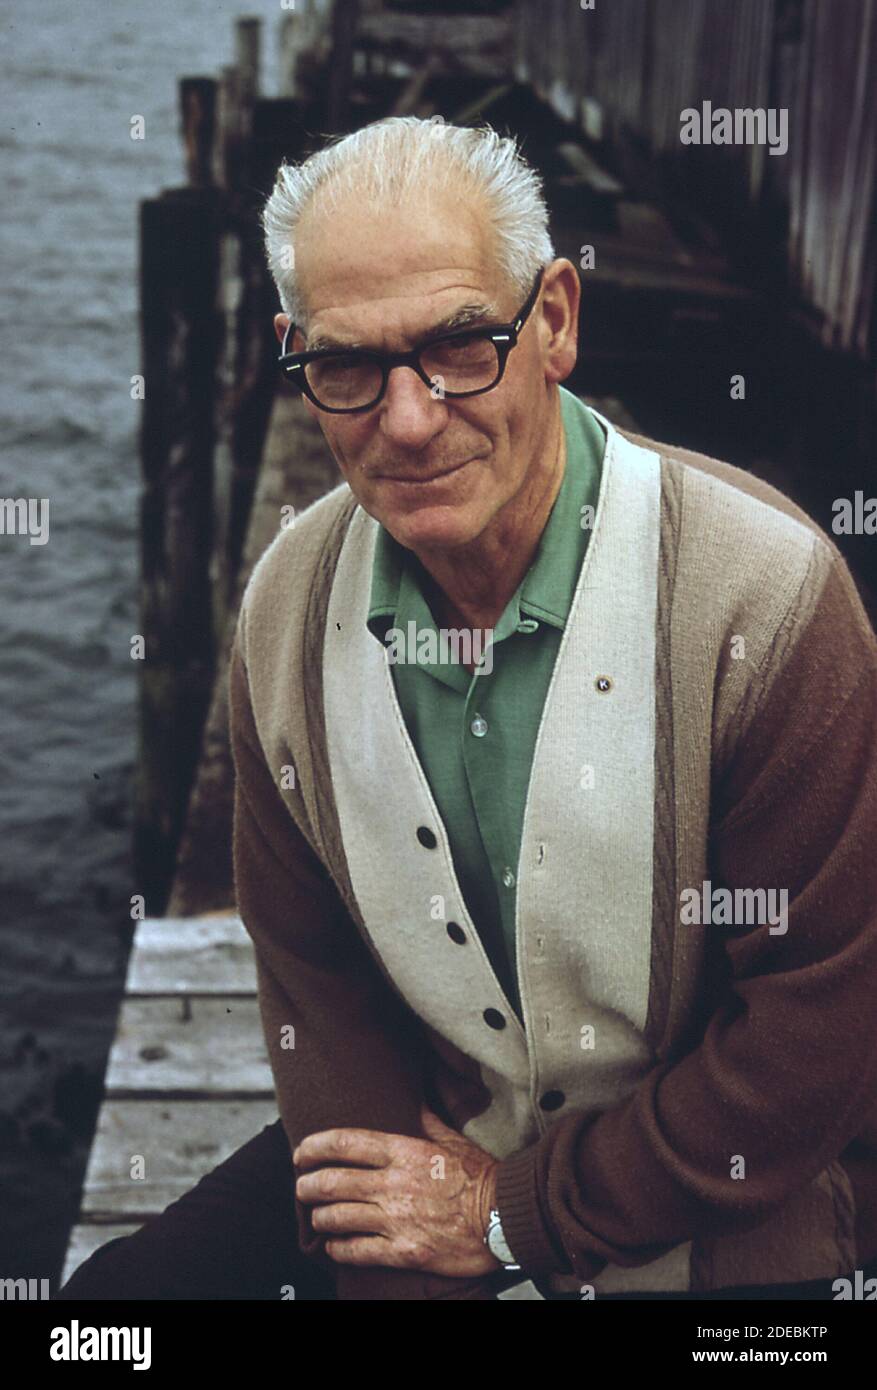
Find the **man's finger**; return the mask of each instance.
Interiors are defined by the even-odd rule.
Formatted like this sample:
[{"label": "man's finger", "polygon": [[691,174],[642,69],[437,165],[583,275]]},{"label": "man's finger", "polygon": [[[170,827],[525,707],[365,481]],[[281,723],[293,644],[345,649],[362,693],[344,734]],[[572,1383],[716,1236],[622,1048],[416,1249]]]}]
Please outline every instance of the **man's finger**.
[{"label": "man's finger", "polygon": [[349,1162],[374,1167],[386,1166],[393,1158],[393,1143],[400,1137],[369,1130],[350,1128],[339,1128],[311,1134],[301,1141],[293,1155],[295,1166],[302,1168],[311,1168],[333,1162]]},{"label": "man's finger", "polygon": [[369,1201],[386,1189],[381,1170],[356,1168],[325,1167],[314,1169],[303,1174],[297,1179],[295,1188],[296,1196],[304,1203],[318,1202]]},{"label": "man's finger", "polygon": [[356,1202],[344,1202],[318,1206],[310,1214],[311,1224],[314,1230],[320,1233],[330,1232],[344,1234],[386,1235],[387,1226],[383,1211],[374,1203]]}]

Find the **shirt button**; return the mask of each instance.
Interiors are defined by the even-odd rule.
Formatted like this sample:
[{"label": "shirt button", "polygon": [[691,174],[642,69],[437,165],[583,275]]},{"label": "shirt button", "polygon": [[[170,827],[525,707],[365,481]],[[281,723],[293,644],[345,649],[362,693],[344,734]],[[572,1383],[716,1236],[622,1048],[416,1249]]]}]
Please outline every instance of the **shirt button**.
[{"label": "shirt button", "polygon": [[472,734],[477,737],[482,737],[488,732],[488,725],[486,720],[480,715],[476,715],[474,719],[471,721],[470,728]]},{"label": "shirt button", "polygon": [[509,867],[505,867],[502,873],[502,883],[507,888],[512,888],[515,884],[515,876]]},{"label": "shirt button", "polygon": [[437,843],[436,837],[433,831],[425,826],[419,826],[416,831],[417,840],[425,847],[431,849],[436,847]]},{"label": "shirt button", "polygon": [[502,1014],[497,1009],[489,1008],[484,1011],[483,1016],[484,1020],[488,1026],[496,1030],[500,1030],[505,1028],[506,1022]]},{"label": "shirt button", "polygon": [[566,1098],[564,1092],[557,1090],[549,1090],[542,1095],[539,1102],[541,1108],[545,1111],[553,1111],[558,1109],[563,1106]]},{"label": "shirt button", "polygon": [[460,925],[450,920],[447,924],[447,933],[456,944],[465,944],[466,940],[466,935],[464,930]]}]

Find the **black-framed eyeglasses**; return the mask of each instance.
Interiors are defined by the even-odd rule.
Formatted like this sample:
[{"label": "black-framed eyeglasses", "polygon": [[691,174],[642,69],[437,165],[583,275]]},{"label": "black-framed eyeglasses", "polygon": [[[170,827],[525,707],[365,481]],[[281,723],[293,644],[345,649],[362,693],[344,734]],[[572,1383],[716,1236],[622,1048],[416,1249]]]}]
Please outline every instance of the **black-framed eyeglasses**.
[{"label": "black-framed eyeglasses", "polygon": [[345,350],[330,348],[288,354],[285,347],[295,326],[291,323],[284,334],[279,364],[286,378],[322,410],[331,413],[355,413],[371,409],[384,397],[391,369],[398,366],[410,367],[438,399],[472,397],[493,389],[503,377],[509,355],[538,298],[545,267],[541,267],[523,307],[510,323],[458,328],[437,336],[408,352],[390,353],[354,348]]}]

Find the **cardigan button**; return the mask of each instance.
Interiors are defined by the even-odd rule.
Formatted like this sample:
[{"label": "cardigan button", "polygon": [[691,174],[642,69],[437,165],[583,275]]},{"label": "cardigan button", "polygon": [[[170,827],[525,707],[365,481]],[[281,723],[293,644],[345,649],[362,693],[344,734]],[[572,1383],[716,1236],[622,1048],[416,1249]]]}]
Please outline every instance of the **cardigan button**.
[{"label": "cardigan button", "polygon": [[447,924],[447,933],[455,943],[462,945],[466,943],[466,935],[464,929],[457,923],[450,920]]},{"label": "cardigan button", "polygon": [[433,831],[425,826],[419,826],[416,831],[417,838],[421,845],[432,850],[437,844],[437,839]]},{"label": "cardigan button", "polygon": [[502,1014],[497,1010],[493,1008],[489,1008],[484,1011],[483,1016],[484,1020],[488,1026],[496,1030],[500,1030],[506,1028],[506,1021]]},{"label": "cardigan button", "polygon": [[542,1095],[539,1101],[540,1107],[545,1111],[553,1111],[562,1107],[566,1099],[565,1094],[559,1090],[549,1090]]}]

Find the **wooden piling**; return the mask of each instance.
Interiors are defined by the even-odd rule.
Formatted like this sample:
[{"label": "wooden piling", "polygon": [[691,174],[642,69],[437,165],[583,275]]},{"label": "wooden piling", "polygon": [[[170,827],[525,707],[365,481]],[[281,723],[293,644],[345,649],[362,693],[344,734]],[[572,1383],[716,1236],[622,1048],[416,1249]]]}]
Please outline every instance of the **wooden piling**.
[{"label": "wooden piling", "polygon": [[260,18],[248,16],[237,19],[235,26],[235,62],[240,78],[241,100],[245,107],[252,108],[259,94],[260,81],[261,29],[262,22]]},{"label": "wooden piling", "polygon": [[201,727],[211,692],[214,652],[209,566],[212,543],[213,421],[215,367],[219,327],[216,316],[219,226],[218,204],[214,189],[196,188],[167,193],[142,204],[140,226],[140,288],[143,374],[145,381],[141,437],[143,488],[140,511],[141,561],[141,629],[146,655],[140,666],[140,754],[137,779],[134,851],[137,889],[155,906],[162,904],[173,868],[174,849],[182,828]]},{"label": "wooden piling", "polygon": [[295,12],[285,15],[280,28],[280,90],[287,97],[300,101],[309,100],[313,95],[315,74],[322,71],[325,54],[331,43],[329,33],[331,14],[331,0],[297,0]]},{"label": "wooden piling", "polygon": [[213,168],[216,110],[216,82],[213,78],[185,77],[180,82],[181,133],[183,144],[187,183],[191,187],[205,187],[214,183]]},{"label": "wooden piling", "polygon": [[359,14],[359,0],[335,0],[331,21],[332,51],[329,76],[328,115],[329,129],[334,132],[347,131],[350,105],[350,93],[353,70],[354,38]]}]

